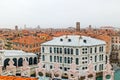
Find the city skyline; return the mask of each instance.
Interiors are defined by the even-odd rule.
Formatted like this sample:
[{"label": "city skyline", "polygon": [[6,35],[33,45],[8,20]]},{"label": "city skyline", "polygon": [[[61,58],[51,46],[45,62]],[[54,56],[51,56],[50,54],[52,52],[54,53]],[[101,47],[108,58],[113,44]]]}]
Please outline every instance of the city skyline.
[{"label": "city skyline", "polygon": [[39,24],[41,28],[55,28],[62,27],[60,28],[71,27],[75,27],[75,23],[78,21],[79,22],[81,22],[81,28],[88,27],[88,25],[92,25],[94,27],[109,26],[118,27],[118,29],[120,25],[119,21],[120,15],[119,17],[120,12],[119,7],[120,7],[119,3],[120,1],[118,0],[73,0],[75,1],[71,0],[34,0],[9,0],[11,1],[0,0],[0,14],[1,12],[0,19],[0,28],[14,28],[16,24],[20,28],[24,28],[24,25],[26,25],[26,27],[31,27],[36,28]]}]

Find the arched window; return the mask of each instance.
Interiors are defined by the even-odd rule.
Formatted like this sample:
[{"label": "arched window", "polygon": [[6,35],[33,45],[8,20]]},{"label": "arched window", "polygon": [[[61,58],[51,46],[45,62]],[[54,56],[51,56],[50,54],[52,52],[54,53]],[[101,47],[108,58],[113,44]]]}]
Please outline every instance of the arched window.
[{"label": "arched window", "polygon": [[62,53],[62,48],[60,48],[60,53]]},{"label": "arched window", "polygon": [[97,65],[95,65],[95,71],[97,71]]},{"label": "arched window", "polygon": [[43,67],[44,68],[47,66],[44,64]]},{"label": "arched window", "polygon": [[99,52],[103,51],[102,50],[100,46],[99,48]]},{"label": "arched window", "polygon": [[68,64],[70,64],[70,58],[68,56]]},{"label": "arched window", "polygon": [[71,49],[71,55],[73,55],[73,49]]},{"label": "arched window", "polygon": [[50,47],[50,53],[52,53],[52,47]]},{"label": "arched window", "polygon": [[59,62],[59,56],[57,56],[57,62]]},{"label": "arched window", "polygon": [[42,61],[45,61],[45,57],[46,56],[42,55]]},{"label": "arched window", "polygon": [[42,47],[42,51],[44,54],[44,47]]},{"label": "arched window", "polygon": [[57,53],[59,53],[59,48],[57,48]]},{"label": "arched window", "polygon": [[56,56],[54,56],[54,62],[56,62]]},{"label": "arched window", "polygon": [[18,61],[18,66],[22,66],[23,60],[23,58],[19,58]]},{"label": "arched window", "polygon": [[52,56],[50,56],[50,62],[52,62]]},{"label": "arched window", "polygon": [[4,60],[4,67],[8,66],[8,63],[10,59],[8,58]]},{"label": "arched window", "polygon": [[37,64],[37,57],[34,57],[34,64]]},{"label": "arched window", "polygon": [[31,56],[29,59],[29,65],[32,65],[33,63],[32,64],[33,60]]},{"label": "arched window", "polygon": [[101,61],[101,55],[99,55],[99,61]]},{"label": "arched window", "polygon": [[54,68],[52,67],[54,66],[50,65],[50,69]]},{"label": "arched window", "polygon": [[95,46],[95,54],[97,52],[97,48]]},{"label": "arched window", "polygon": [[17,59],[15,58],[13,58],[14,64],[14,66],[17,66]]},{"label": "arched window", "polygon": [[101,50],[102,53],[104,50],[102,45]]},{"label": "arched window", "polygon": [[92,53],[92,48],[90,48],[90,53]]},{"label": "arched window", "polygon": [[68,68],[64,67],[64,71],[67,71],[67,69]]},{"label": "arched window", "polygon": [[102,68],[101,68],[103,71],[103,65],[102,63]]},{"label": "arched window", "polygon": [[97,56],[95,56],[95,62],[97,62]]},{"label": "arched window", "polygon": [[102,62],[103,60],[103,53],[102,55]]},{"label": "arched window", "polygon": [[76,64],[79,65],[79,60],[80,59],[76,58]]},{"label": "arched window", "polygon": [[64,57],[64,63],[67,63],[67,59],[68,58]]},{"label": "arched window", "polygon": [[56,48],[54,48],[54,53],[56,53]]},{"label": "arched window", "polygon": [[67,51],[68,49],[68,54],[70,54],[70,49],[68,47]]},{"label": "arched window", "polygon": [[102,68],[100,63],[99,67],[99,71],[101,71],[101,67]]},{"label": "arched window", "polygon": [[76,55],[79,55],[79,51],[80,50],[76,49]]},{"label": "arched window", "polygon": [[71,64],[73,59],[71,56]]},{"label": "arched window", "polygon": [[62,57],[60,55],[60,63],[62,63]]},{"label": "arched window", "polygon": [[66,55],[67,51],[66,48],[64,48],[64,52]]}]

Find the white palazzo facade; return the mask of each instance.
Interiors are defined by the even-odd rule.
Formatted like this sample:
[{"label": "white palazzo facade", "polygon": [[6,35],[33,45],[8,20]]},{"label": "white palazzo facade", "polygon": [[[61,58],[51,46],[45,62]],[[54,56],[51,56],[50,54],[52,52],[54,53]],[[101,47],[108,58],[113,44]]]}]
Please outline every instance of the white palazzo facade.
[{"label": "white palazzo facade", "polygon": [[77,66],[76,70],[79,70],[79,72],[87,70],[88,66],[88,62],[89,63],[91,59],[92,61],[94,66],[94,70],[97,72],[101,72],[105,69],[106,59],[106,45],[105,41],[104,41],[97,39],[85,36],[75,35],[65,35],[60,37],[56,37],[52,40],[44,43],[42,44],[41,45],[41,54],[42,62],[44,63],[44,67],[49,71],[49,70],[54,68],[54,63],[57,62],[60,64],[60,68],[64,73],[70,69],[70,65],[72,62],[72,60],[74,60]]}]

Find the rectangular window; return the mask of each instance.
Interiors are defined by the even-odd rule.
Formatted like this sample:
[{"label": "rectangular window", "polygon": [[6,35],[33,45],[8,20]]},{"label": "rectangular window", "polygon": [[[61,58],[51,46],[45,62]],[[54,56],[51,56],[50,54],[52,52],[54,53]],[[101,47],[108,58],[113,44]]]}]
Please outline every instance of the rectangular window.
[{"label": "rectangular window", "polygon": [[62,63],[62,57],[60,57],[60,63]]},{"label": "rectangular window", "polygon": [[95,72],[97,70],[97,66],[95,64]]},{"label": "rectangular window", "polygon": [[79,65],[79,60],[80,59],[76,58],[76,64]]},{"label": "rectangular window", "polygon": [[52,47],[50,47],[50,53],[52,53]]},{"label": "rectangular window", "polygon": [[70,49],[68,47],[67,51],[68,49],[67,53],[68,52],[69,55],[70,53]]},{"label": "rectangular window", "polygon": [[95,62],[97,62],[97,56],[95,56]]},{"label": "rectangular window", "polygon": [[54,56],[54,62],[56,62],[56,56]]},{"label": "rectangular window", "polygon": [[103,60],[104,55],[102,53],[102,62]]},{"label": "rectangular window", "polygon": [[62,53],[62,48],[60,48],[60,53]]},{"label": "rectangular window", "polygon": [[95,54],[97,51],[97,47],[95,47]]},{"label": "rectangular window", "polygon": [[64,48],[64,52],[66,55],[67,51],[66,48]]},{"label": "rectangular window", "polygon": [[90,48],[90,53],[92,53],[92,48]]},{"label": "rectangular window", "polygon": [[64,67],[64,71],[67,71],[67,69],[68,68]]},{"label": "rectangular window", "polygon": [[102,45],[101,49],[102,53],[104,51],[103,47]]},{"label": "rectangular window", "polygon": [[59,56],[57,56],[57,62],[59,62]]},{"label": "rectangular window", "polygon": [[59,53],[59,48],[57,48],[57,53]]},{"label": "rectangular window", "polygon": [[79,55],[79,51],[80,50],[76,49],[76,55]]},{"label": "rectangular window", "polygon": [[71,55],[73,55],[73,49],[71,49]]},{"label": "rectangular window", "polygon": [[65,56],[64,59],[64,63],[67,63],[67,60]]},{"label": "rectangular window", "polygon": [[50,69],[52,69],[52,65],[50,65]]},{"label": "rectangular window", "polygon": [[99,55],[99,61],[101,61],[101,55]]},{"label": "rectangular window", "polygon": [[50,56],[50,62],[52,62],[52,56]]},{"label": "rectangular window", "polygon": [[42,55],[42,61],[45,61],[45,57],[46,56]]},{"label": "rectangular window", "polygon": [[44,53],[44,47],[42,47],[42,53]]},{"label": "rectangular window", "polygon": [[103,67],[104,67],[102,63],[102,68],[101,68],[103,71]]},{"label": "rectangular window", "polygon": [[56,53],[56,48],[54,48],[54,53]]}]

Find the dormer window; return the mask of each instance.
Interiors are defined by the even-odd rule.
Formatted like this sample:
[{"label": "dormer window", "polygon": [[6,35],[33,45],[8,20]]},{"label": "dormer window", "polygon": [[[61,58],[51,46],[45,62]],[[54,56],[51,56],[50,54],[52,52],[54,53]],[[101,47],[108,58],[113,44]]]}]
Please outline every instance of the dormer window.
[{"label": "dormer window", "polygon": [[61,43],[63,40],[64,39],[60,39]]},{"label": "dormer window", "polygon": [[68,39],[68,42],[71,42],[71,39]]},{"label": "dormer window", "polygon": [[87,41],[85,40],[82,41],[85,43],[87,43]]}]

